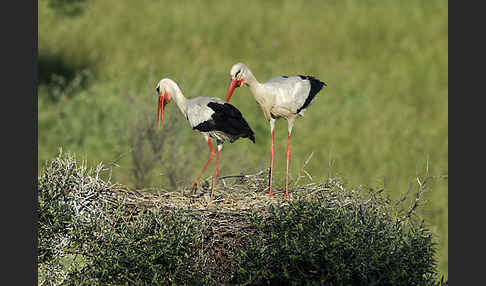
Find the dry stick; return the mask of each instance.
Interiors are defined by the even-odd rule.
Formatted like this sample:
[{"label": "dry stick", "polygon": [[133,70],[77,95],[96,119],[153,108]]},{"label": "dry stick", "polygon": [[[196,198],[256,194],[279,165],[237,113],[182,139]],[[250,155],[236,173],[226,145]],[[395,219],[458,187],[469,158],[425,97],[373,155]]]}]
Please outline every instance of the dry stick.
[{"label": "dry stick", "polygon": [[229,176],[224,176],[219,178],[219,179],[234,178],[245,178],[251,176],[249,175],[227,175]]},{"label": "dry stick", "polygon": [[400,222],[402,222],[409,219],[419,205],[419,202],[425,192],[426,192],[425,185],[430,178],[432,178],[432,176],[428,176],[421,182],[419,177],[416,178],[418,183],[418,188],[416,193],[415,194],[415,198],[412,204],[409,208],[407,212],[400,220]]},{"label": "dry stick", "polygon": [[[312,182],[312,177],[305,169],[305,168],[313,156],[314,152],[312,151],[311,153],[304,162],[303,167],[302,165],[301,171],[303,171]],[[295,182],[294,183],[294,189],[297,185],[297,184],[303,176],[299,174],[299,175]]]}]

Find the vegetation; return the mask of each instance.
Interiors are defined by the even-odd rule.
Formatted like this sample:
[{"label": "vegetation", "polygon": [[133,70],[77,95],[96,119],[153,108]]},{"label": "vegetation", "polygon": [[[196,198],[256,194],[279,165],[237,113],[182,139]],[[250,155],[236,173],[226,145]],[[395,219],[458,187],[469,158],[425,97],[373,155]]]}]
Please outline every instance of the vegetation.
[{"label": "vegetation", "polygon": [[47,0],[48,6],[49,7],[54,10],[60,15],[66,17],[72,17],[80,15],[83,11],[84,6],[85,6],[87,1],[85,0]]},{"label": "vegetation", "polygon": [[[46,165],[39,179],[39,241],[38,245],[39,283],[51,285],[225,285],[229,284],[248,285],[276,284],[283,285],[440,285],[435,256],[436,244],[431,233],[414,215],[415,203],[407,206],[403,200],[395,202],[384,197],[382,192],[371,189],[351,190],[339,180],[330,178],[325,184],[313,183],[299,185],[292,199],[269,198],[263,186],[268,179],[268,171],[242,177],[231,184],[219,185],[215,203],[208,204],[208,189],[193,194],[189,187],[179,192],[166,192],[157,193],[133,190],[100,178],[112,170],[101,164],[90,170],[71,155],[62,153]],[[422,200],[426,179],[418,183],[415,201]]]},{"label": "vegetation", "polygon": [[[39,76],[38,101],[38,170],[47,160],[55,157],[60,147],[79,154],[90,167],[101,161],[112,168],[111,179],[129,187],[178,191],[191,184],[209,155],[205,142],[189,130],[186,122],[173,105],[167,105],[163,131],[156,128],[156,107],[155,84],[161,77],[170,77],[179,83],[186,96],[225,96],[231,65],[239,61],[247,63],[258,79],[263,82],[277,75],[311,74],[329,84],[317,98],[302,120],[298,120],[293,131],[291,169],[291,192],[295,192],[306,158],[313,154],[305,169],[316,182],[325,183],[326,178],[345,177],[347,186],[380,185],[391,199],[399,199],[418,175],[427,172],[435,176],[448,176],[448,2],[443,0],[379,1],[186,1],[73,1],[76,13],[68,14],[72,7],[59,0],[39,0],[38,49]],[[231,100],[243,113],[255,133],[257,144],[250,144],[245,140],[225,145],[221,155],[220,176],[250,173],[269,164],[269,128],[247,88],[239,88]],[[423,198],[429,202],[417,211],[437,240],[439,271],[448,275],[448,180],[429,181],[431,189]],[[283,185],[285,174],[286,123],[278,121],[276,129],[275,185]]]},{"label": "vegetation", "polygon": [[244,245],[238,270],[238,281],[244,284],[260,285],[269,283],[275,285],[290,284],[299,285],[434,285],[435,264],[434,257],[435,249],[431,234],[421,226],[409,229],[406,233],[400,224],[390,219],[376,209],[360,206],[347,207],[335,207],[323,206],[319,201],[310,203],[298,201],[285,208],[271,208],[271,219],[265,223],[257,216],[253,225],[259,226],[255,236]]}]

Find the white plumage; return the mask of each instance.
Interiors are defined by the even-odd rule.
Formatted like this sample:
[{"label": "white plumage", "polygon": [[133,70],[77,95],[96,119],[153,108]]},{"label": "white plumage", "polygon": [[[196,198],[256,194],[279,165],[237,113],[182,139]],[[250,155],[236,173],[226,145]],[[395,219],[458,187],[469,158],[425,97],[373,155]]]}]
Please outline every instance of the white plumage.
[{"label": "white plumage", "polygon": [[[298,108],[304,105],[307,94],[308,96],[311,89],[310,81],[306,80],[302,80],[299,76],[293,76],[291,77],[277,77],[270,80],[264,83],[264,87],[272,90],[271,93],[276,93],[275,99],[275,103],[272,109],[278,109],[285,108],[289,114],[293,113],[297,113]],[[305,108],[299,112],[299,115],[303,115]]]},{"label": "white plumage", "polygon": [[224,101],[218,98],[197,97],[189,100],[186,106],[186,110],[187,118],[190,124],[193,128],[205,121],[209,120],[214,113],[215,113],[213,109],[210,108],[206,105],[210,102],[224,103]]},{"label": "white plumage", "polygon": [[296,118],[303,116],[306,110],[313,102],[317,94],[326,84],[323,82],[311,76],[284,76],[276,77],[262,84],[258,82],[248,67],[244,63],[239,63],[232,66],[230,71],[231,81],[225,101],[229,102],[235,88],[239,87],[243,84],[248,86],[256,101],[259,105],[265,117],[270,123],[271,134],[272,138],[269,194],[273,196],[272,189],[273,167],[274,155],[274,132],[275,120],[281,118],[287,119],[288,123],[288,139],[287,158],[286,189],[285,196],[288,197],[288,174],[290,155],[290,142],[291,132]]}]

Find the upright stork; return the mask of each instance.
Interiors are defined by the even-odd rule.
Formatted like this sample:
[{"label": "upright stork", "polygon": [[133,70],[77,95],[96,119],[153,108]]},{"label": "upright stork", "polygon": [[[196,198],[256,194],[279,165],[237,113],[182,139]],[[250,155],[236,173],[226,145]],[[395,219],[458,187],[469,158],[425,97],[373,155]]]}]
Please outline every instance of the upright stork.
[{"label": "upright stork", "polygon": [[287,119],[288,123],[288,142],[287,155],[286,186],[285,197],[289,197],[288,190],[288,178],[290,155],[290,143],[291,133],[295,120],[299,116],[303,116],[305,111],[311,104],[322,87],[327,84],[311,76],[305,76],[301,75],[295,76],[282,76],[274,78],[264,83],[259,83],[248,67],[242,63],[237,63],[230,69],[231,82],[227,93],[226,102],[229,102],[235,88],[240,87],[243,83],[248,86],[256,101],[259,105],[265,117],[270,123],[271,139],[271,160],[269,190],[269,195],[273,196],[272,190],[272,186],[274,155],[274,130],[275,120],[281,118]]},{"label": "upright stork", "polygon": [[197,130],[202,133],[209,147],[211,153],[209,159],[199,175],[195,180],[192,186],[193,190],[196,189],[200,178],[213,158],[215,153],[210,139],[216,140],[217,146],[217,152],[216,165],[211,192],[210,200],[213,201],[213,194],[218,171],[219,156],[224,142],[228,141],[232,143],[240,138],[248,138],[255,143],[255,135],[239,110],[232,105],[218,98],[201,97],[197,97],[189,99],[185,97],[177,84],[171,79],[165,78],[160,80],[156,87],[156,91],[159,95],[158,106],[158,120],[162,129],[163,123],[163,114],[165,105],[173,99],[180,110],[189,123],[193,130]]}]

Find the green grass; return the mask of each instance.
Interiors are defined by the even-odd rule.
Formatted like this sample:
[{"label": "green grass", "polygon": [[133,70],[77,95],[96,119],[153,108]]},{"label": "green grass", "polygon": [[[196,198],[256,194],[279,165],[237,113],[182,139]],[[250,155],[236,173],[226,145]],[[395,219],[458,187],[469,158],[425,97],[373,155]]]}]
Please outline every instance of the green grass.
[{"label": "green grass", "polygon": [[[39,166],[56,155],[59,147],[83,155],[88,162],[110,162],[121,156],[113,173],[113,180],[133,186],[132,166],[129,141],[134,127],[133,122],[140,117],[156,118],[155,84],[162,77],[172,78],[181,86],[186,96],[213,96],[224,98],[229,79],[229,68],[236,62],[246,62],[261,83],[277,75],[310,74],[328,83],[304,117],[296,122],[292,142],[291,177],[295,179],[309,154],[314,153],[305,169],[316,179],[324,178],[331,174],[341,174],[353,185],[366,185],[384,182],[386,191],[394,198],[405,192],[411,180],[424,172],[428,163],[430,173],[434,175],[448,175],[448,1],[264,1],[138,1],[134,2],[104,1],[88,1],[84,13],[76,17],[65,17],[48,8],[46,0],[40,0],[38,35],[40,75],[54,71],[69,78],[87,69],[89,73],[82,82],[73,81],[67,89],[55,89],[52,81],[40,81],[38,107],[38,150]],[[247,88],[235,90],[232,103],[240,109],[255,132],[257,142],[255,146],[246,140],[224,145],[221,160],[221,174],[232,174],[268,165],[270,141],[269,126]],[[438,181],[428,195],[429,202],[422,214],[439,240],[439,270],[448,274],[448,181]],[[181,179],[181,184],[190,184],[208,158],[205,143],[183,122],[179,141],[191,162],[185,166],[190,177]],[[276,147],[275,176],[277,185],[283,186],[285,177],[286,122],[278,121],[276,127]],[[153,171],[151,185],[168,185],[167,175],[160,166]],[[183,117],[173,105],[168,105],[165,121],[184,121]],[[169,137],[174,131],[157,129]]]}]

